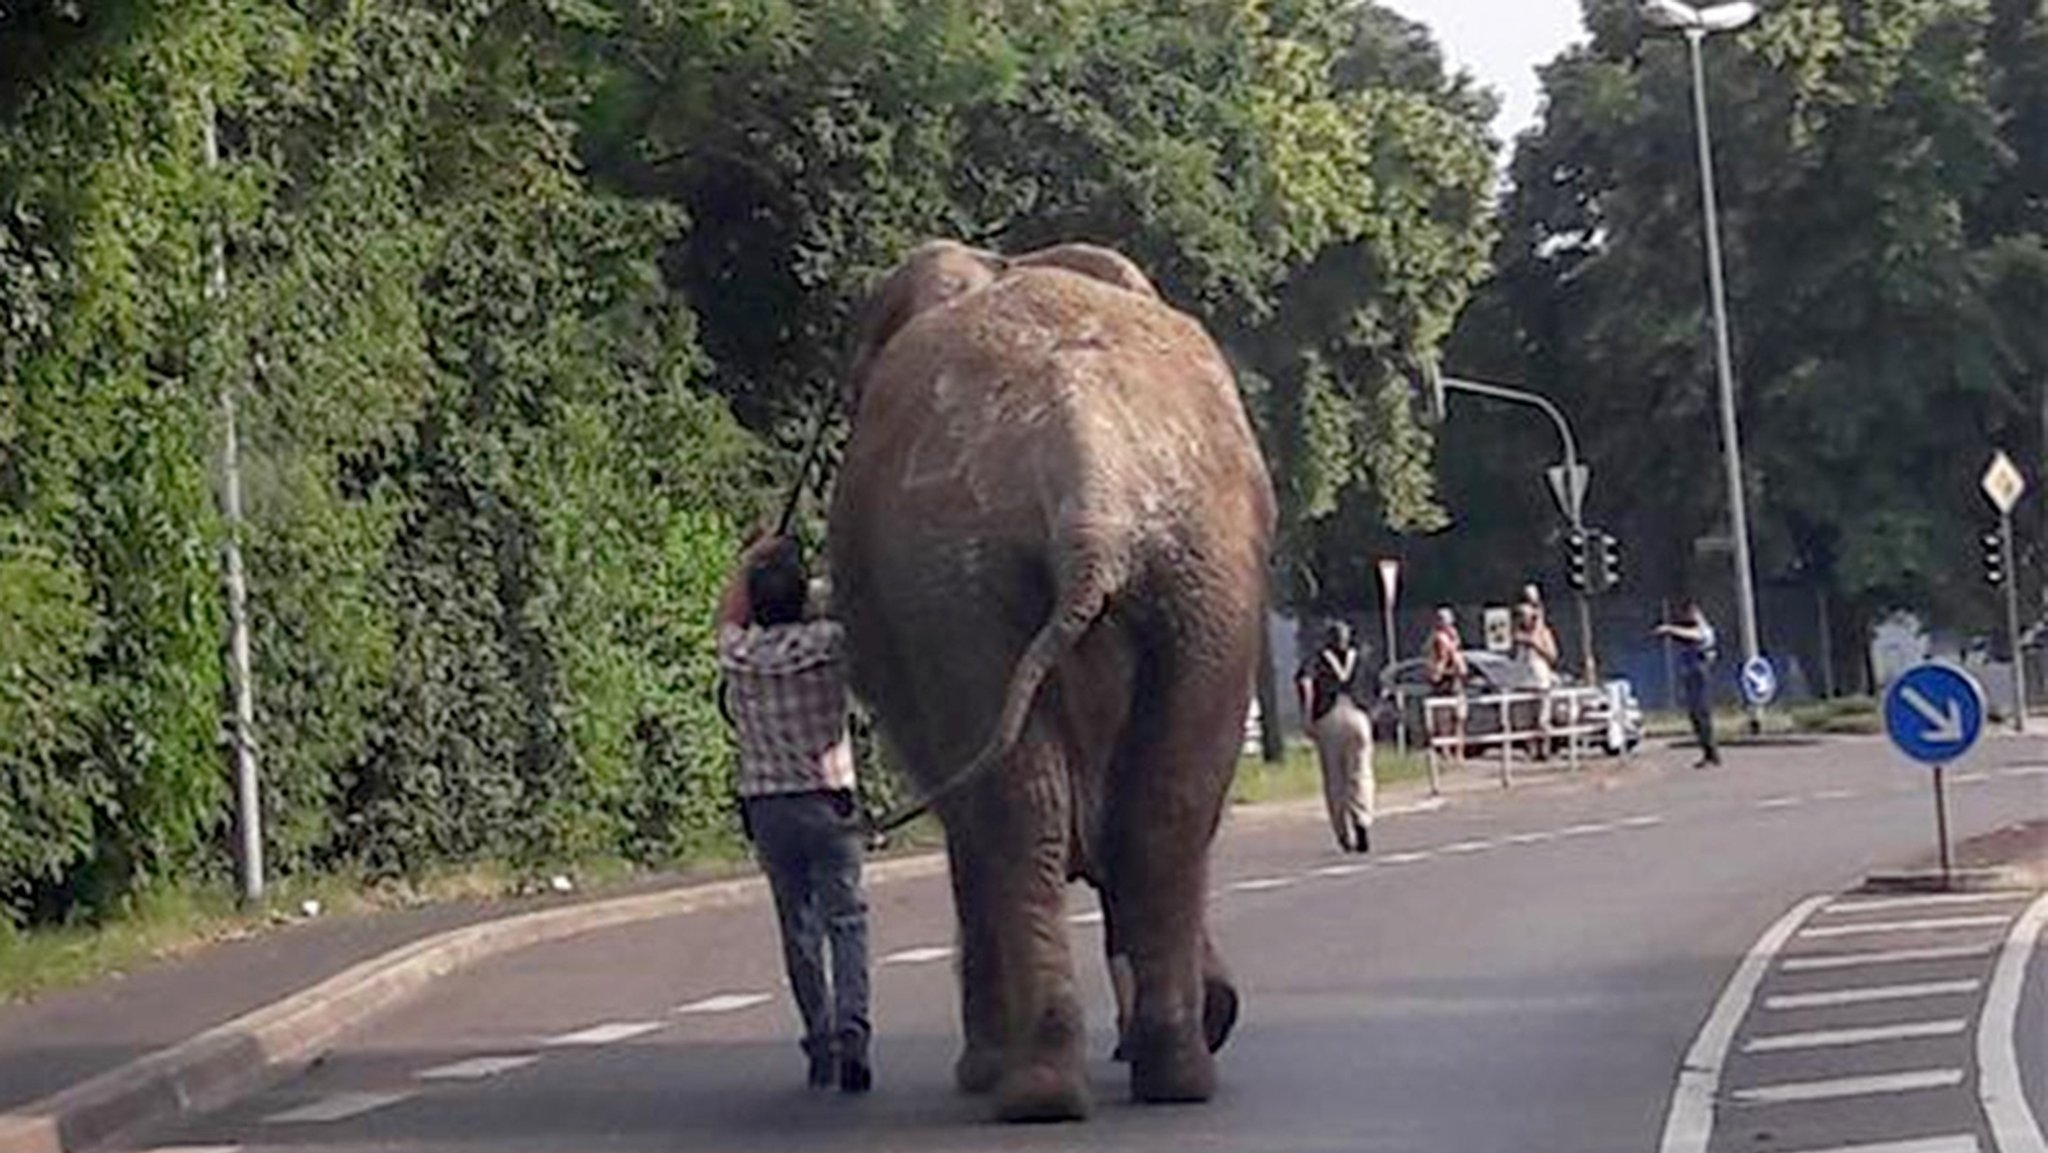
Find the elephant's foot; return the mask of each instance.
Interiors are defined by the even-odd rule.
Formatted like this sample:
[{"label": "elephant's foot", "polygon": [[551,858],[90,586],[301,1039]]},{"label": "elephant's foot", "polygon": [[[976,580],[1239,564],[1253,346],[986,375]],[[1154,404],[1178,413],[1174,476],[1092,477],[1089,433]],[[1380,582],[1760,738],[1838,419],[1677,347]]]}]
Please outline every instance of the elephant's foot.
[{"label": "elephant's foot", "polygon": [[963,1093],[970,1095],[983,1095],[995,1090],[1002,1076],[1002,1052],[994,1046],[969,1043],[956,1062],[954,1073],[957,1088]]},{"label": "elephant's foot", "polygon": [[1006,1122],[1059,1122],[1085,1119],[1090,1112],[1091,1104],[1079,1062],[1032,1061],[1010,1068],[1002,1077],[997,1092],[998,1117]]},{"label": "elephant's foot", "polygon": [[1209,1050],[1197,1042],[1192,1030],[1168,1032],[1147,1030],[1135,1046],[1131,1066],[1131,1089],[1133,1100],[1145,1103],[1203,1103],[1213,1097],[1216,1087],[1215,1059]]},{"label": "elephant's foot", "polygon": [[1213,973],[1205,976],[1202,1029],[1207,1051],[1212,1053],[1218,1052],[1228,1039],[1238,1019],[1240,1003],[1237,991],[1227,976]]}]

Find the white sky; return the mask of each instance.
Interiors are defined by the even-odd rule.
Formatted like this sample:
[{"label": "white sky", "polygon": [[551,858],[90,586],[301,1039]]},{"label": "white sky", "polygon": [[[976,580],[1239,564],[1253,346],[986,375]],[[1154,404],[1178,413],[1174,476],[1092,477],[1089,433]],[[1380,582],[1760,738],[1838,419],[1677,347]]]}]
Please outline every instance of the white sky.
[{"label": "white sky", "polygon": [[1566,45],[1583,38],[1578,0],[1379,0],[1388,7],[1429,26],[1453,67],[1465,69],[1503,98],[1503,110],[1494,125],[1496,135],[1510,147],[1516,134],[1536,121],[1539,88],[1534,68],[1554,58]]}]

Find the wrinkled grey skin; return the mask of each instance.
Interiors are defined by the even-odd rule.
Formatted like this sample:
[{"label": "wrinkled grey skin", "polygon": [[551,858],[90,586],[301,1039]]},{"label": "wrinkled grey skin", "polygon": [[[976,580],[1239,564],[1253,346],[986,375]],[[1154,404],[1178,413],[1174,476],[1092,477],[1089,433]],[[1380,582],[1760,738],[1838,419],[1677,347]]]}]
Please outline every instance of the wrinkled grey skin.
[{"label": "wrinkled grey skin", "polygon": [[1206,936],[1206,862],[1233,771],[1258,659],[1273,516],[1271,487],[1225,360],[1197,323],[1164,304],[1136,266],[1110,250],[1074,245],[1011,260],[948,242],[923,246],[875,290],[865,314],[846,393],[856,415],[830,518],[830,559],[836,609],[848,631],[854,683],[922,792],[940,791],[960,932],[964,1051],[956,1072],[964,1090],[996,1092],[999,1115],[1018,1120],[1085,1116],[1081,1018],[1064,915],[1064,887],[1077,876],[1096,886],[1136,979],[1125,1043],[1138,1100],[1203,1101],[1215,1091],[1214,1056],[1237,998]]}]

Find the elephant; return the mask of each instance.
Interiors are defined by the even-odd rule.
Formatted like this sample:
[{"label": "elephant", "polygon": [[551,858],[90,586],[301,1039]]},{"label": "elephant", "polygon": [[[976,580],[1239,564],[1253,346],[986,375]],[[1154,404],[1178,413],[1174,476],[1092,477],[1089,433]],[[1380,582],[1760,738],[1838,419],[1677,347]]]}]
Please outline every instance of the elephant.
[{"label": "elephant", "polygon": [[844,396],[853,418],[828,518],[827,549],[835,612],[845,626],[851,685],[944,828],[958,924],[963,1048],[954,1073],[964,1092],[991,1092],[1005,1120],[1078,1120],[1090,1111],[1082,1060],[1083,1028],[1063,907],[1068,883],[1082,879],[1101,892],[1108,936],[1133,995],[1120,1040],[1136,1101],[1206,1101],[1216,1090],[1215,1056],[1238,1014],[1238,994],[1206,931],[1207,862],[1236,762],[1260,656],[1275,508],[1272,486],[1226,359],[1198,322],[1168,305],[1134,263],[1110,249],[1073,243],[1014,258],[942,240],[918,247],[872,291],[860,315]]}]

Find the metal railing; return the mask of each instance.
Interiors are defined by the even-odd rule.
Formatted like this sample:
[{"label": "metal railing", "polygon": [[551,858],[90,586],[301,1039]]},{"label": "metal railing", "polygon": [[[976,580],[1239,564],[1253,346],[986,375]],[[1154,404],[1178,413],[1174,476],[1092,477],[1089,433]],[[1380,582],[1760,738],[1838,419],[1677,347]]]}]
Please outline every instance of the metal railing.
[{"label": "metal railing", "polygon": [[[1431,795],[1439,794],[1442,763],[1447,759],[1466,762],[1475,749],[1486,755],[1498,749],[1501,787],[1511,787],[1516,748],[1536,749],[1546,756],[1561,748],[1567,764],[1573,771],[1580,767],[1589,739],[1594,748],[1605,751],[1613,710],[1619,706],[1605,690],[1595,687],[1563,687],[1545,691],[1506,692],[1480,696],[1430,696],[1422,702]],[[1498,726],[1486,732],[1469,732],[1473,718],[1489,713],[1498,719]]]}]

